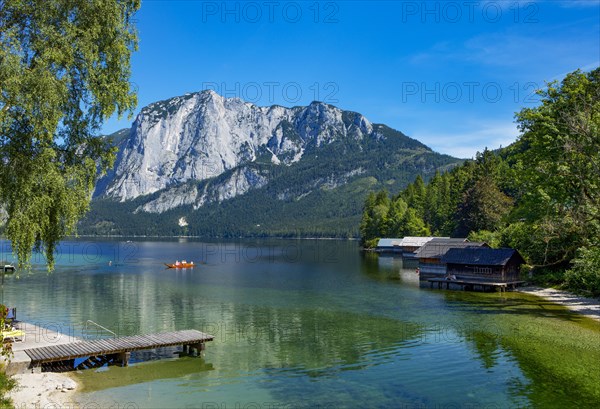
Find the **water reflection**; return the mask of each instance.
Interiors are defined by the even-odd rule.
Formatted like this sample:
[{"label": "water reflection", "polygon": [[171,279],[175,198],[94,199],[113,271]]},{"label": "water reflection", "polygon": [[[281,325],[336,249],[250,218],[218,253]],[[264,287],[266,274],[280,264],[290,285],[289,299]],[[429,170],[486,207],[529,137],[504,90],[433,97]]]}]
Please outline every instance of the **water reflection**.
[{"label": "water reflection", "polygon": [[[125,403],[134,398],[139,407],[195,407],[200,402],[224,402],[226,407],[241,401],[317,404],[330,402],[336,406],[396,407],[400,404],[429,407],[455,405],[538,406],[542,404],[576,402],[584,406],[600,396],[598,375],[589,371],[600,359],[598,332],[567,313],[555,311],[538,301],[517,295],[484,294],[420,289],[414,268],[405,265],[401,259],[359,252],[355,242],[258,240],[219,243],[190,240],[123,242],[106,241],[73,243],[70,248],[82,251],[62,258],[54,274],[39,273],[8,279],[3,291],[6,302],[18,307],[19,318],[40,323],[61,323],[78,331],[88,318],[122,335],[196,328],[216,336],[201,359],[178,359],[138,364],[126,369],[114,368],[100,373],[84,372],[80,376],[89,392],[85,398],[101,399],[106,395]],[[162,262],[180,259],[206,262],[191,270],[165,270]],[[134,359],[148,361],[175,352],[141,353]]]},{"label": "water reflection", "polygon": [[76,374],[76,378],[81,385],[81,391],[86,392],[108,389],[167,379],[174,379],[210,371],[214,369],[212,363],[207,363],[205,359],[200,357],[196,358],[192,357],[180,358],[176,360],[165,360],[164,355],[162,360],[152,362],[150,357],[146,355],[144,364],[131,365],[130,367],[120,367],[116,366],[106,367],[96,371],[80,372]]},{"label": "water reflection", "polygon": [[414,287],[419,287],[419,277],[416,271],[416,267],[413,260],[405,260],[400,256],[388,254],[379,254],[371,252],[364,252],[361,258],[363,274],[374,280],[383,282],[387,281],[392,282],[397,282]]}]

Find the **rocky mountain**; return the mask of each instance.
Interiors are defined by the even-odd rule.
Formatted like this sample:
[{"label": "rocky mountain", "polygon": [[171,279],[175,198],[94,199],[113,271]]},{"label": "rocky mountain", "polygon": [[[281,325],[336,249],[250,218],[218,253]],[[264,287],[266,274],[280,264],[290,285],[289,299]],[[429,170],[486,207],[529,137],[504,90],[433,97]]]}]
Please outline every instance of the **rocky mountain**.
[{"label": "rocky mountain", "polygon": [[228,235],[303,234],[354,235],[364,196],[373,188],[386,187],[392,191],[400,190],[419,173],[426,178],[459,162],[457,159],[435,153],[419,142],[384,125],[374,124],[358,113],[346,111],[321,102],[314,102],[307,106],[288,108],[280,106],[260,107],[236,98],[225,98],[212,91],[202,91],[158,102],[143,108],[129,131],[124,130],[110,136],[119,149],[115,169],[97,183],[91,214],[81,223],[80,232],[108,234],[171,234]]}]

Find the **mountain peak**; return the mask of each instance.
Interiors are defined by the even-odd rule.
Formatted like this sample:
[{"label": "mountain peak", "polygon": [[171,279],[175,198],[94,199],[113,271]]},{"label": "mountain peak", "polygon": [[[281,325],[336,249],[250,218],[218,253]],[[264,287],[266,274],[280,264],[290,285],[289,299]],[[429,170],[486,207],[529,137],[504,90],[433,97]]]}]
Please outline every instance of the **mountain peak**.
[{"label": "mountain peak", "polygon": [[[360,113],[348,111],[315,100],[308,105],[289,108],[278,106],[260,107],[237,98],[225,98],[211,89],[183,95],[149,105],[143,109],[128,132],[120,132],[108,137],[119,149],[115,169],[97,183],[96,196],[106,199],[93,202],[87,233],[106,234],[193,234],[197,235],[242,234],[263,234],[265,230],[297,234],[299,226],[309,226],[308,234],[327,231],[339,234],[339,226],[358,225],[362,204],[368,192],[383,188],[397,193],[418,174],[426,178],[457,163],[456,159],[434,153],[424,145],[384,125],[373,124]],[[127,230],[128,226],[143,226],[143,230]],[[188,223],[185,228],[179,223],[183,216]],[[219,215],[219,223],[215,223],[215,215]]]},{"label": "mountain peak", "polygon": [[[211,89],[199,92],[190,93],[153,103],[142,109],[132,127],[128,140],[123,143],[117,158],[115,170],[111,173],[110,180],[104,180],[96,194],[124,201],[154,193],[163,189],[192,181],[201,181],[216,177],[236,168],[257,162],[267,161],[271,166],[290,166],[302,160],[306,153],[311,152],[317,155],[320,149],[337,142],[359,145],[366,140],[382,141],[386,138],[360,113],[345,111],[320,101],[313,101],[308,106],[289,108],[278,106],[260,107],[237,98],[226,98]],[[251,175],[244,171],[241,175]],[[410,139],[399,133],[402,138]]]},{"label": "mountain peak", "polygon": [[230,99],[221,95],[215,91],[211,89],[206,89],[196,93],[196,95],[198,95],[203,98],[208,99],[215,99],[221,101],[225,100],[226,99]]}]

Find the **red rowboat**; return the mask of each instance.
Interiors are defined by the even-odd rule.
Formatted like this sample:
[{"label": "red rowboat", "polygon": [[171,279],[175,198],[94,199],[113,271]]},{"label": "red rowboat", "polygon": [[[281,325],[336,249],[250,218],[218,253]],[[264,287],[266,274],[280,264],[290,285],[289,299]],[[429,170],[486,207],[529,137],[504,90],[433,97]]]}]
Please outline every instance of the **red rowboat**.
[{"label": "red rowboat", "polygon": [[176,263],[170,264],[164,263],[168,268],[177,269],[193,268],[196,265],[192,262],[188,263],[189,262],[184,263],[180,262],[181,263],[175,264]]}]

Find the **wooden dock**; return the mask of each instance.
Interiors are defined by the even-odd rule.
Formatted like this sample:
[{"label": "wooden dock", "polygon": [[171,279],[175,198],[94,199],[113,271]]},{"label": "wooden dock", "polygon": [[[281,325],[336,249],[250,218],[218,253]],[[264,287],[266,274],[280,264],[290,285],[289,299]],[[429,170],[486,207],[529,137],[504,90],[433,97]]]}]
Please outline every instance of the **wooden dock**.
[{"label": "wooden dock", "polygon": [[508,289],[513,289],[520,285],[525,283],[525,281],[496,282],[476,280],[464,280],[460,279],[454,280],[449,280],[445,278],[430,278],[426,280],[430,283],[430,287],[433,288],[434,283],[438,283],[438,288],[442,289],[445,282],[445,289],[449,289],[451,284],[461,286],[463,290],[474,290],[476,286],[480,286],[483,292],[489,289],[498,289],[502,292]]},{"label": "wooden dock", "polygon": [[[54,345],[29,349],[24,351],[31,359],[31,368],[41,367],[43,371],[58,371],[63,372],[71,370],[98,368],[106,364],[113,365],[127,366],[131,352],[173,346],[183,346],[184,352],[195,350],[199,352],[205,349],[205,342],[213,341],[214,337],[196,330],[184,330],[180,331],[144,335],[120,337],[98,340],[80,341],[59,345]],[[76,358],[88,358],[78,365],[74,366]]]}]

